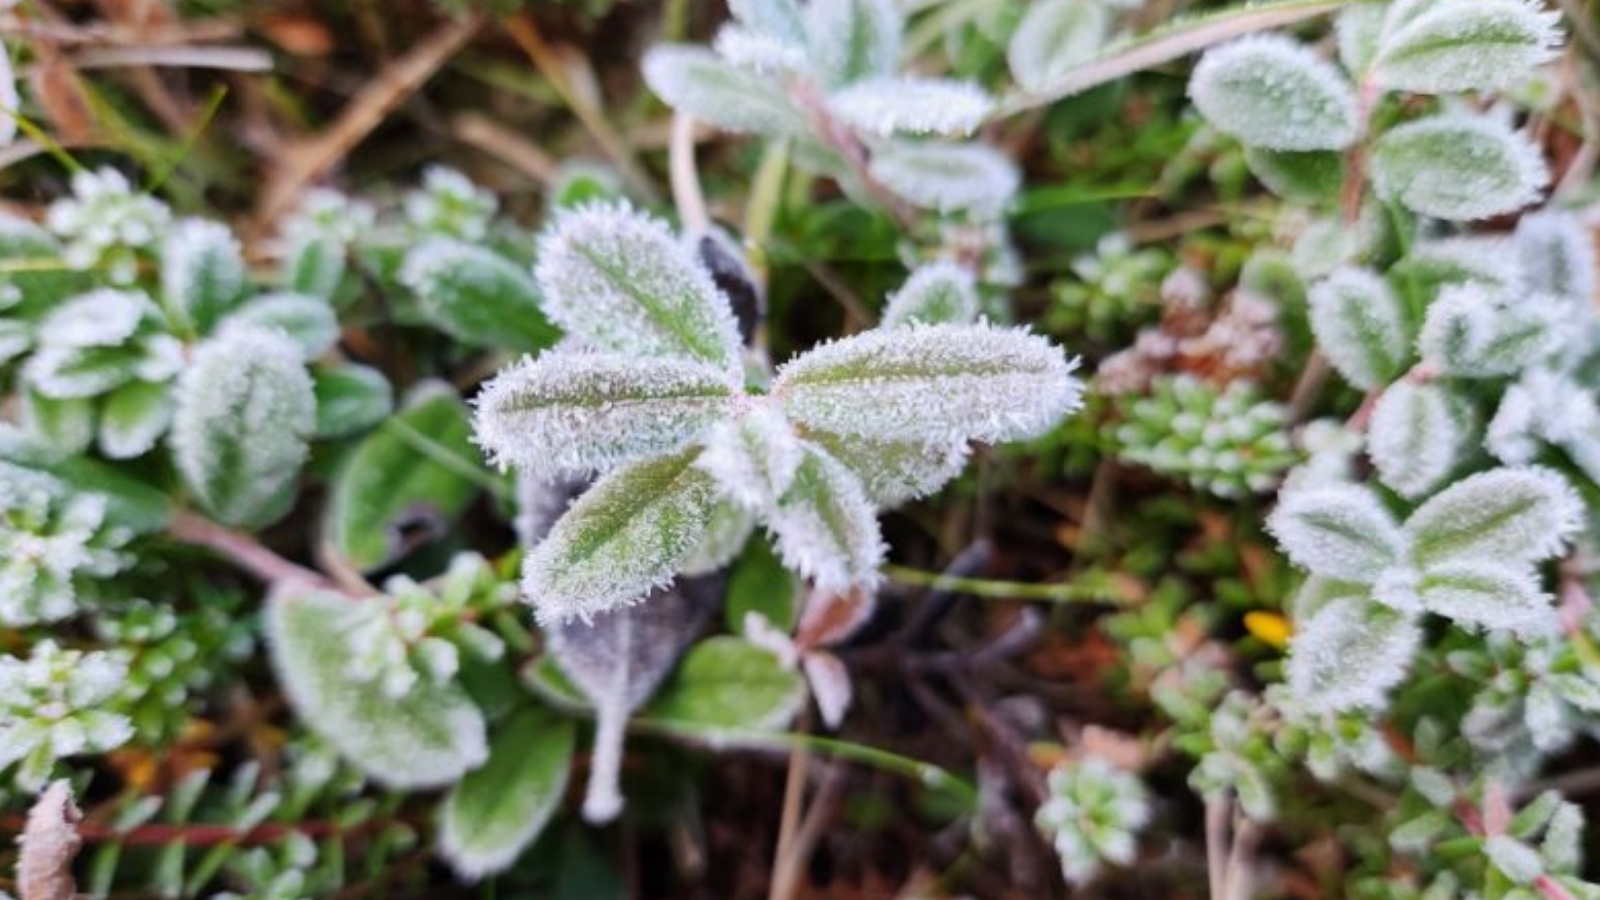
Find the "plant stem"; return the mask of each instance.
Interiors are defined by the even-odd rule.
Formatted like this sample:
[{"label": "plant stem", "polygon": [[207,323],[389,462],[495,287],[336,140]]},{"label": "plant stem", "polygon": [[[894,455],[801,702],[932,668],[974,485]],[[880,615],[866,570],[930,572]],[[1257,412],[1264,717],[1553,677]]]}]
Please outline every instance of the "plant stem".
[{"label": "plant stem", "polygon": [[985,579],[942,574],[895,564],[887,564],[881,569],[889,579],[898,583],[995,599],[1037,600],[1064,603],[1078,602],[1124,604],[1134,599],[1118,593],[1113,586],[1073,582],[1048,584]]},{"label": "plant stem", "polygon": [[210,549],[271,586],[299,583],[322,587],[334,587],[333,583],[320,573],[283,558],[250,535],[227,527],[184,509],[174,514],[169,530],[170,536],[183,543]]},{"label": "plant stem", "polygon": [[685,230],[694,233],[704,232],[710,225],[710,218],[695,162],[695,120],[679,111],[673,117],[669,147],[669,167],[670,185],[675,205]]}]

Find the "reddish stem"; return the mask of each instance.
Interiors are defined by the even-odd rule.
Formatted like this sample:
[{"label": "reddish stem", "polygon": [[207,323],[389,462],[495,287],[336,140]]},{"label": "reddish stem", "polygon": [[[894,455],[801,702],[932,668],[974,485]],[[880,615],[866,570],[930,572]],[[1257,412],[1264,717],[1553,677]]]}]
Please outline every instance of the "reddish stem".
[{"label": "reddish stem", "polygon": [[320,573],[283,558],[250,535],[224,526],[193,513],[180,510],[174,514],[168,533],[178,541],[209,549],[226,558],[243,570],[272,586],[297,583],[333,588],[333,583]]}]

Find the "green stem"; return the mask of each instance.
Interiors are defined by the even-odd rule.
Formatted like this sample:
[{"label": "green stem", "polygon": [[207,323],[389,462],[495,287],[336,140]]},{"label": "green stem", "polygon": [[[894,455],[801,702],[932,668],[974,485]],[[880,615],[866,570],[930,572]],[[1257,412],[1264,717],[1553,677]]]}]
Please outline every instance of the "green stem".
[{"label": "green stem", "polygon": [[887,563],[881,570],[891,581],[930,589],[963,593],[986,598],[1048,601],[1059,603],[1106,603],[1125,605],[1135,600],[1108,583],[1095,583],[1085,579],[1061,583],[1033,583],[955,576]]}]

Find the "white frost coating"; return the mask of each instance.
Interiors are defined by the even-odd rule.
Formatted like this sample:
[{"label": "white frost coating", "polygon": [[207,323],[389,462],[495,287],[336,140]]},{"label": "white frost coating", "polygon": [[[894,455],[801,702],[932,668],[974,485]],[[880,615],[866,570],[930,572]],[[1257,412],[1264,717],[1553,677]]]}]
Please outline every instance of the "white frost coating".
[{"label": "white frost coating", "polygon": [[865,78],[886,75],[894,71],[899,59],[903,26],[903,20],[893,0],[807,0],[802,16],[808,50],[815,68],[829,87],[838,87]]},{"label": "white frost coating", "polygon": [[1504,464],[1521,465],[1532,461],[1538,452],[1539,429],[1542,423],[1544,404],[1553,392],[1533,387],[1525,377],[1523,382],[1511,385],[1503,394],[1499,405],[1486,430],[1485,448]]},{"label": "white frost coating", "polygon": [[698,438],[726,412],[733,393],[723,369],[689,360],[558,350],[547,352],[505,370],[485,385],[477,398],[474,422],[477,442],[498,466],[512,466],[547,480],[605,470],[636,460],[678,451]]},{"label": "white frost coating", "polygon": [[[676,110],[730,131],[769,134],[795,133],[803,128],[804,118],[778,83],[701,47],[682,45],[660,45],[647,52],[641,65],[646,83],[655,94]],[[737,55],[740,48],[736,45],[731,48]]]},{"label": "white frost coating", "polygon": [[1034,0],[1028,7],[1007,45],[1007,61],[1013,77],[1020,86],[1031,91],[1042,92],[1082,63],[1094,57],[1103,49],[1110,32],[1111,14],[1107,4],[1082,0]]},{"label": "white frost coating", "polygon": [[757,520],[755,513],[733,502],[725,500],[716,505],[704,535],[694,550],[679,567],[679,579],[711,575],[727,567],[740,555],[755,529]]},{"label": "white frost coating", "polygon": [[859,131],[886,137],[902,133],[909,134],[963,136],[972,134],[994,107],[994,99],[974,82],[899,76],[859,81],[828,97],[827,105],[834,116]]},{"label": "white frost coating", "polygon": [[900,289],[889,296],[881,320],[881,328],[894,328],[916,324],[970,324],[979,317],[979,300],[975,280],[967,269],[952,262],[940,261],[923,265],[914,270]]},{"label": "white frost coating", "polygon": [[1409,343],[1404,314],[1399,301],[1387,281],[1369,269],[1341,268],[1311,288],[1309,295],[1310,322],[1320,347],[1331,363],[1350,383],[1367,391],[1381,387],[1402,370],[1409,351]]},{"label": "white frost coating", "polygon": [[1467,437],[1444,387],[1434,383],[1422,384],[1403,380],[1390,386],[1376,403],[1369,423],[1367,440],[1368,452],[1384,483],[1408,500],[1421,497],[1441,482],[1459,461]]},{"label": "white frost coating", "polygon": [[641,601],[652,589],[666,586],[703,538],[717,505],[716,485],[711,477],[693,465],[697,453],[687,453],[615,469],[577,500],[551,530],[547,538],[525,556],[522,575],[523,592],[541,624],[557,624],[576,618],[589,619],[598,613]]},{"label": "white frost coating", "polygon": [[1391,90],[1433,94],[1451,92],[1501,90],[1524,80],[1533,69],[1556,56],[1562,36],[1558,28],[1559,16],[1528,0],[1441,0],[1384,36],[1373,73],[1376,83]]},{"label": "white frost coating", "polygon": [[1294,563],[1316,575],[1359,583],[1371,583],[1383,569],[1401,557],[1406,545],[1402,531],[1394,518],[1368,489],[1351,484],[1297,490],[1284,496],[1267,521],[1267,527],[1285,553]]},{"label": "white frost coating", "polygon": [[155,312],[155,307],[142,292],[100,288],[63,302],[45,317],[38,329],[38,338],[42,346],[69,348],[104,347],[117,346],[128,341],[145,318]]},{"label": "white frost coating", "polygon": [[984,218],[995,217],[1010,201],[1020,185],[1020,174],[1011,159],[994,149],[981,144],[893,143],[873,155],[870,164],[871,174],[900,197],[918,206],[948,213],[962,211]]},{"label": "white frost coating", "polygon": [[8,146],[15,141],[18,130],[17,116],[20,111],[20,98],[9,50],[0,47],[0,146]]},{"label": "white frost coating", "polygon": [[967,440],[994,442],[1038,436],[1080,405],[1081,385],[1071,374],[1076,364],[1046,339],[1023,330],[980,325],[915,325],[905,328],[870,331],[817,347],[780,368],[773,391],[791,417],[804,425],[832,433],[877,439],[944,443]]},{"label": "white frost coating", "polygon": [[803,47],[755,30],[730,23],[720,29],[713,40],[713,48],[719,56],[735,66],[765,75],[802,72],[807,68],[808,60]]},{"label": "white frost coating", "polygon": [[212,324],[227,305],[239,297],[244,287],[246,274],[241,246],[231,230],[221,223],[187,217],[176,223],[169,232],[162,248],[161,275],[162,297],[168,309],[179,313],[195,326]]},{"label": "white frost coating", "polygon": [[1540,467],[1494,469],[1460,480],[1429,500],[1410,517],[1404,527],[1415,559],[1426,568],[1441,564],[1492,559],[1505,563],[1538,561],[1558,554],[1582,523],[1583,509],[1581,500],[1561,475]]},{"label": "white frost coating", "polygon": [[315,428],[315,401],[311,382],[296,346],[276,332],[241,326],[201,345],[179,381],[171,441],[175,464],[191,492],[216,516],[229,524],[261,524],[262,519],[284,511],[284,499],[293,497],[292,485],[309,451],[305,439]]},{"label": "white frost coating", "polygon": [[1445,286],[1427,312],[1417,346],[1424,361],[1445,374],[1474,378],[1512,375],[1552,351],[1561,324],[1557,319],[1557,303],[1551,298],[1537,295],[1511,298],[1477,282]]},{"label": "white frost coating", "polygon": [[1550,176],[1540,149],[1528,138],[1497,117],[1459,113],[1448,113],[1399,125],[1378,138],[1371,156],[1371,173],[1375,190],[1385,199],[1396,200],[1424,215],[1455,221],[1477,220],[1513,212],[1539,199]]},{"label": "white frost coating", "polygon": [[1505,237],[1480,235],[1462,235],[1439,240],[1421,242],[1412,248],[1402,263],[1406,271],[1426,283],[1453,284],[1480,282],[1490,287],[1497,287],[1513,297],[1524,290],[1525,279],[1517,248]]},{"label": "white frost coating", "polygon": [[170,385],[163,383],[133,381],[113,391],[106,399],[101,411],[98,433],[98,446],[105,455],[114,459],[131,459],[149,451],[166,431],[173,417],[174,405]]},{"label": "white frost coating", "polygon": [[800,42],[804,40],[804,24],[799,0],[729,0],[728,7],[735,19],[752,31],[771,38],[789,42]]},{"label": "white frost coating", "polygon": [[1424,608],[1466,627],[1508,631],[1525,635],[1536,634],[1548,627],[1554,612],[1550,596],[1543,591],[1537,576],[1531,569],[1512,567],[1491,559],[1463,561],[1429,568],[1420,584],[1420,596]]},{"label": "white frost coating", "polygon": [[874,510],[859,481],[849,470],[818,447],[806,446],[806,457],[796,472],[790,490],[767,516],[767,525],[776,538],[775,546],[785,565],[811,580],[818,590],[839,592],[875,588],[882,578],[878,570],[885,552]]},{"label": "white frost coating", "polygon": [[1340,61],[1349,72],[1359,75],[1367,70],[1376,56],[1385,18],[1386,7],[1377,5],[1357,4],[1344,7],[1335,17],[1336,35]]},{"label": "white frost coating", "polygon": [[1338,150],[1347,146],[1357,138],[1356,101],[1353,89],[1341,71],[1298,42],[1282,36],[1269,34],[1246,37],[1207,52],[1195,67],[1188,90],[1197,109],[1213,126],[1251,146],[1285,151]]},{"label": "white frost coating", "polygon": [[930,495],[958,476],[966,465],[970,450],[968,442],[926,443],[915,441],[877,441],[813,431],[810,437],[848,468],[861,480],[871,502],[881,508],[892,508],[911,500]]},{"label": "white frost coating", "polygon": [[659,219],[636,211],[625,203],[594,203],[565,214],[541,237],[535,276],[543,293],[545,312],[573,336],[600,349],[636,354],[687,357],[724,368],[732,379],[739,379],[739,338],[728,302],[712,281],[710,275]]},{"label": "white frost coating", "polygon": [[1529,289],[1567,298],[1587,304],[1594,295],[1596,287],[1596,264],[1593,234],[1574,214],[1553,210],[1547,210],[1521,217],[1514,235],[1523,274]]},{"label": "white frost coating", "polygon": [[1292,695],[1311,712],[1322,713],[1383,706],[1388,691],[1402,679],[1421,638],[1421,630],[1413,619],[1355,598],[1333,598],[1307,621],[1299,622],[1288,662],[1288,680]]},{"label": "white frost coating", "polygon": [[714,477],[724,495],[746,510],[755,511],[769,510],[788,490],[804,455],[803,444],[779,409],[763,402],[739,418],[725,420],[714,427],[705,439],[705,448],[696,464]]},{"label": "white frost coating", "polygon": [[327,300],[317,296],[292,292],[271,292],[254,297],[242,305],[224,321],[217,335],[242,327],[266,329],[280,333],[299,348],[302,359],[309,362],[317,359],[337,344],[340,332],[337,317]]}]

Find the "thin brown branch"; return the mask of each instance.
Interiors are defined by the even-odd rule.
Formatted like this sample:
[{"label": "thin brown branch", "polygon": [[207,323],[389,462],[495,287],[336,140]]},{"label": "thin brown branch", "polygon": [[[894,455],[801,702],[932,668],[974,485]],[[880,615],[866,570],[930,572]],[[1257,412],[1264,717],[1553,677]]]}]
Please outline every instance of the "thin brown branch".
[{"label": "thin brown branch", "polygon": [[209,549],[269,585],[303,584],[324,587],[334,587],[333,583],[321,574],[282,557],[250,535],[227,527],[188,511],[177,511],[169,527],[169,536],[181,542]]}]

